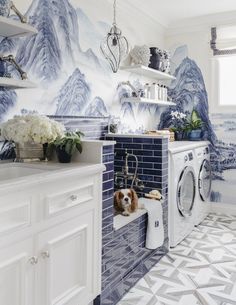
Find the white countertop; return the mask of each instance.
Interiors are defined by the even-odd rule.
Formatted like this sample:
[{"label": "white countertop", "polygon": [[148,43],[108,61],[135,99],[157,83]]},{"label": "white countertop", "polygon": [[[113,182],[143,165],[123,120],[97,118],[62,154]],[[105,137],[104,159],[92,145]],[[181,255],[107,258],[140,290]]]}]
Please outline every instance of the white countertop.
[{"label": "white countertop", "polygon": [[187,150],[191,150],[197,148],[206,146],[210,144],[210,142],[206,141],[176,141],[174,142],[170,142],[168,148],[169,152],[174,153],[181,152]]},{"label": "white countertop", "polygon": [[128,216],[119,215],[121,214],[114,216],[114,218],[113,227],[115,231],[116,231],[125,226],[131,222],[135,220],[143,215],[147,213],[148,212],[144,209],[138,209],[137,211],[131,214],[127,217]]},{"label": "white countertop", "polygon": [[152,134],[118,134],[108,133],[110,134],[106,134],[105,136],[114,138],[118,137],[135,138],[159,138],[161,139],[166,138],[170,138],[167,136],[163,136]]},{"label": "white countertop", "polygon": [[101,144],[103,146],[111,146],[116,144],[116,143],[115,141],[105,140],[91,140],[85,139],[81,142],[88,143]]},{"label": "white countertop", "polygon": [[[80,163],[74,162],[75,163],[64,164],[56,162],[43,162],[21,163],[12,163],[5,163],[1,164],[0,169],[0,192],[7,189],[24,185],[28,185],[47,181],[58,177],[58,175],[63,175],[64,179],[65,178],[78,173],[82,176],[90,173],[101,172],[106,169],[103,164]],[[22,169],[22,167],[25,174],[16,177],[14,175],[18,176],[17,175],[17,170],[18,168]],[[13,168],[13,178],[11,176],[11,172]],[[6,176],[9,175],[9,178]]]}]

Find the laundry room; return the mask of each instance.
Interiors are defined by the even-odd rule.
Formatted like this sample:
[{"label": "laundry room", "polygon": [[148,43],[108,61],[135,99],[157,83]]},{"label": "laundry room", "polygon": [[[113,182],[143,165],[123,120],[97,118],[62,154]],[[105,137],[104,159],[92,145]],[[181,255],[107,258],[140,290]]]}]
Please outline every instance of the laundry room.
[{"label": "laundry room", "polygon": [[0,0],[0,305],[220,305],[236,304],[235,280],[236,274],[236,95],[233,73],[236,69],[236,0],[230,0],[178,0],[148,0]]}]

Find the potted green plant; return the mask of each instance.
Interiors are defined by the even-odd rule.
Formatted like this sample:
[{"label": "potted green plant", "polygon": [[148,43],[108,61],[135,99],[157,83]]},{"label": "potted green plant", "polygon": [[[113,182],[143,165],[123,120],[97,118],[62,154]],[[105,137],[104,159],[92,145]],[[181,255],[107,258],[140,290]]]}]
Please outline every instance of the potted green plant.
[{"label": "potted green plant", "polygon": [[202,131],[203,123],[197,111],[193,109],[190,119],[185,126],[185,130],[188,134],[188,139],[192,141],[196,141],[201,140]]},{"label": "potted green plant", "polygon": [[78,131],[76,132],[69,132],[65,133],[64,137],[58,138],[52,143],[51,143],[55,148],[59,163],[69,163],[71,162],[71,158],[72,156],[75,152],[77,149],[81,154],[82,150],[81,136],[84,134]]}]

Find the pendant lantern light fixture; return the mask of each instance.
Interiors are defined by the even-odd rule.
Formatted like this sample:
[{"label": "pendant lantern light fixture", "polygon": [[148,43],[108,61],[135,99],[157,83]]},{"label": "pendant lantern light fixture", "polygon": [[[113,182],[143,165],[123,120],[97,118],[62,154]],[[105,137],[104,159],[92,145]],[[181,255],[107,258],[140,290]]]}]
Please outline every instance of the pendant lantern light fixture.
[{"label": "pendant lantern light fixture", "polygon": [[121,62],[128,53],[129,49],[129,45],[127,39],[123,36],[122,35],[122,31],[117,27],[116,18],[116,0],[114,0],[114,6],[113,4],[114,14],[113,25],[109,32],[102,42],[100,47],[103,54],[109,63],[114,74],[115,73],[119,70],[119,68]]}]

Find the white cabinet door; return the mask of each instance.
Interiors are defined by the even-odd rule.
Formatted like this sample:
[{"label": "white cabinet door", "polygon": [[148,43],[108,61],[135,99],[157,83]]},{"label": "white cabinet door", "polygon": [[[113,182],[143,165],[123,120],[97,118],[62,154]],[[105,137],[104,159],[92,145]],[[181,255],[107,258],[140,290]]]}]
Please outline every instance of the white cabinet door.
[{"label": "white cabinet door", "polygon": [[38,265],[37,297],[37,305],[86,305],[95,298],[94,293],[94,284],[93,280],[94,274],[94,245],[97,245],[94,242],[94,211],[91,210],[81,215],[38,235],[38,254],[40,258],[40,262]]},{"label": "white cabinet door", "polygon": [[33,278],[34,270],[38,259],[32,257],[33,253],[33,243],[31,239],[29,239],[2,250],[0,250],[0,304],[5,305],[30,305],[34,304],[33,298],[34,294],[33,287],[34,287]]}]

